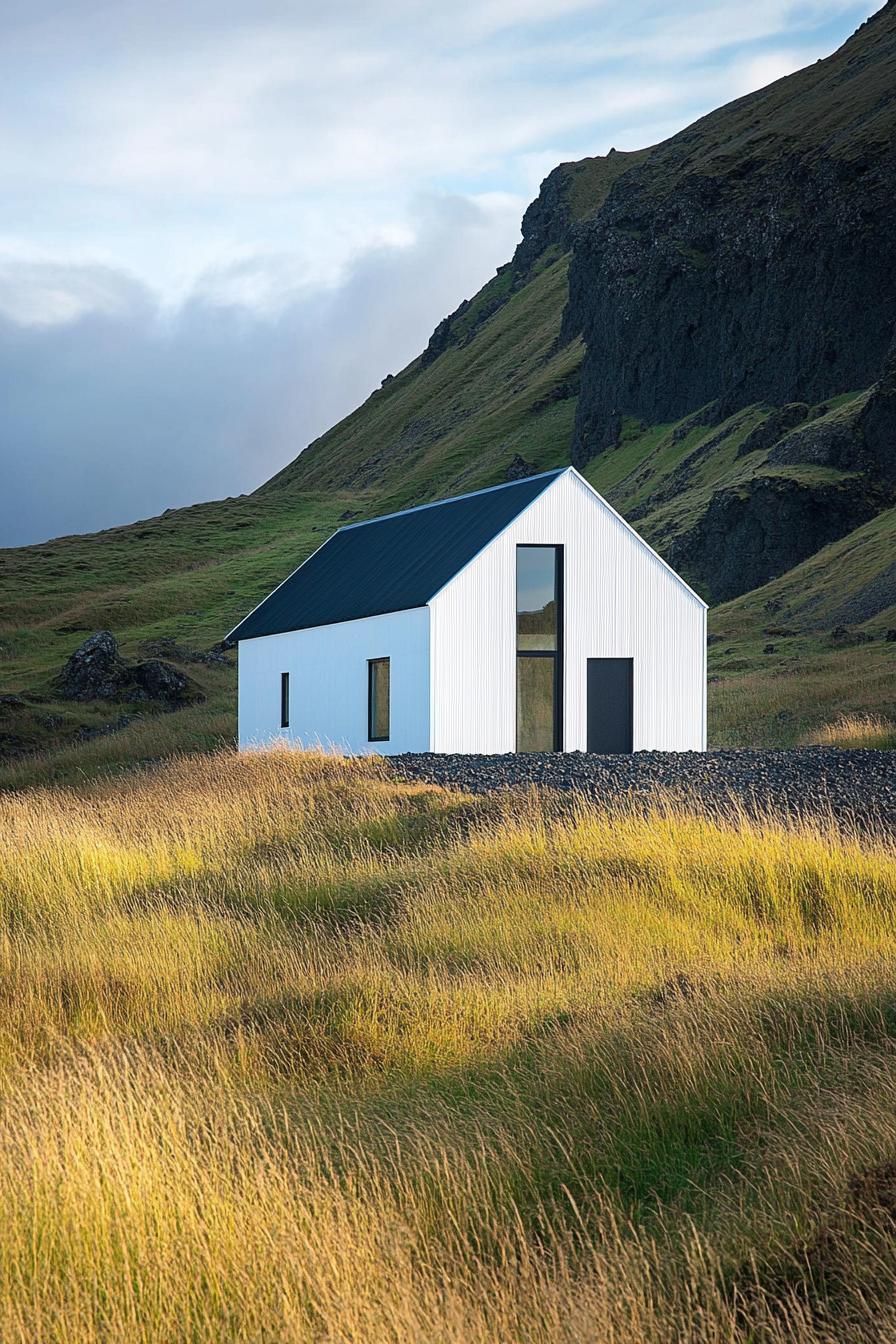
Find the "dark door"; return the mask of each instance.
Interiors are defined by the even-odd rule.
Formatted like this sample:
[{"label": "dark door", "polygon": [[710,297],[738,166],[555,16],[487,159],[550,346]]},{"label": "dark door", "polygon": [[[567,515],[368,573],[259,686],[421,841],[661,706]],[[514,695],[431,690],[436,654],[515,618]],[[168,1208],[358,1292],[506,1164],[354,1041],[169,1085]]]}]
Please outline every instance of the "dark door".
[{"label": "dark door", "polygon": [[629,658],[589,658],[587,662],[587,751],[598,753],[631,753],[633,749],[633,660]]}]

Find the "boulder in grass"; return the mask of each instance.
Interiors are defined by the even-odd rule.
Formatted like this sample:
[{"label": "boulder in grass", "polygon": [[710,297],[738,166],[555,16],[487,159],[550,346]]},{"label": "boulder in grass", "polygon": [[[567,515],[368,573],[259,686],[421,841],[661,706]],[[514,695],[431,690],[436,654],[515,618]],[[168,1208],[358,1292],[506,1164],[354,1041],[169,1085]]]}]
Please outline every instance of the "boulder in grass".
[{"label": "boulder in grass", "polygon": [[158,659],[150,659],[136,665],[130,670],[135,688],[128,699],[146,699],[163,703],[172,707],[180,707],[187,704],[201,702],[204,698],[197,684],[185,674],[170,664]]},{"label": "boulder in grass", "polygon": [[55,684],[56,693],[63,699],[82,701],[98,699],[116,699],[127,698],[124,694],[130,679],[128,668],[119,653],[117,641],[109,631],[98,631],[82,643],[69,658]]},{"label": "boulder in grass", "polygon": [[181,671],[160,659],[150,659],[132,666],[121,657],[115,637],[109,631],[99,631],[87,639],[70,657],[55,683],[56,693],[63,699],[82,701],[96,700],[123,701],[148,700],[174,708],[201,701],[204,697],[198,685]]}]

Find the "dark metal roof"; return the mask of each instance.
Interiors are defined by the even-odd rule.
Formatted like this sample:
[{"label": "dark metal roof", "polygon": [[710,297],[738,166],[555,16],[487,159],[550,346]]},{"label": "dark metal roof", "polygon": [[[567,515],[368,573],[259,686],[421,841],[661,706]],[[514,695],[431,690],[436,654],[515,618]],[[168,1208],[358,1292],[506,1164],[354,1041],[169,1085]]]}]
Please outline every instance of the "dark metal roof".
[{"label": "dark metal roof", "polygon": [[236,641],[424,606],[470,560],[561,474],[561,469],[340,528],[231,632],[227,639]]}]

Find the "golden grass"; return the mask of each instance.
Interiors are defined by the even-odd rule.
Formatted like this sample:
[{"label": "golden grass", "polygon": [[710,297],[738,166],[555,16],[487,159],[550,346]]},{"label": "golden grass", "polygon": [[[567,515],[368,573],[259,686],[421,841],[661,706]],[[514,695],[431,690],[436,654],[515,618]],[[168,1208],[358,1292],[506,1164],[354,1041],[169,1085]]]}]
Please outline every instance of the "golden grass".
[{"label": "golden grass", "polygon": [[91,785],[0,795],[0,1337],[5,1341],[451,1341],[817,1341],[885,1334],[896,1318],[896,1253],[886,1164],[896,1157],[896,856],[884,838],[851,838],[821,825],[706,819],[665,804],[646,816],[533,794],[472,799],[390,779],[380,764],[282,752],[198,756]]},{"label": "golden grass", "polygon": [[[846,708],[851,714],[877,716],[892,721],[895,712],[892,646],[881,640],[855,647],[833,648],[809,636],[779,643],[775,655],[761,655],[761,640],[730,634],[733,604],[728,604],[713,616],[713,623],[729,630],[710,650],[710,683],[708,688],[709,742],[716,747],[788,747],[810,741],[820,725],[838,718]],[[740,612],[741,622],[748,619]]]},{"label": "golden grass", "polygon": [[235,739],[235,696],[228,695],[223,707],[218,698],[171,713],[158,712],[136,720],[120,731],[44,751],[30,753],[0,761],[0,789],[22,789],[50,783],[63,782],[81,787],[87,780],[108,775],[112,772],[189,753],[208,752],[232,745]]},{"label": "golden grass", "polygon": [[896,749],[896,724],[880,715],[852,713],[841,715],[834,721],[823,726],[804,738],[804,745],[826,745],[844,748],[863,748]]}]

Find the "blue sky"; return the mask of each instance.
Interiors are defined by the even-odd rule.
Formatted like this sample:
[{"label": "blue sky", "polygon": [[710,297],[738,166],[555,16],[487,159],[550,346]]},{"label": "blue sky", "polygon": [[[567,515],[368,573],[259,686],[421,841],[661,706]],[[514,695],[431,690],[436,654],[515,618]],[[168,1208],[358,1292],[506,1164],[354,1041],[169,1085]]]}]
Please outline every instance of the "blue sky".
[{"label": "blue sky", "polygon": [[455,0],[449,5],[400,0],[214,0],[4,0],[0,8],[0,182],[0,472],[0,546],[147,517],[167,507],[253,489],[418,352],[438,319],[477,288],[513,251],[523,210],[546,173],[561,160],[657,142],[708,110],[833,51],[875,7],[836,0],[617,4],[560,0]]}]

